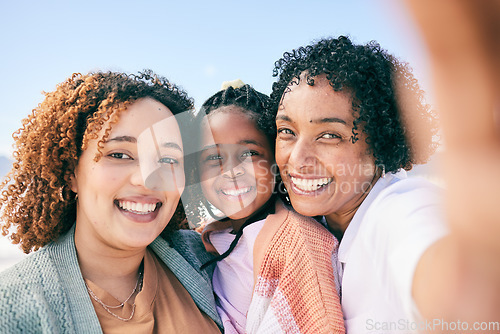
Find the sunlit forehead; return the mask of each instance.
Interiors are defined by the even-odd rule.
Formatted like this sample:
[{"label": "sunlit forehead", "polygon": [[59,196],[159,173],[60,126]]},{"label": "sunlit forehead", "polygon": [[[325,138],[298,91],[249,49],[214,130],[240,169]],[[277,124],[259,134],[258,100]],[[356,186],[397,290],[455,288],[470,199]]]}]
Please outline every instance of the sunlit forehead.
[{"label": "sunlit forehead", "polygon": [[352,95],[348,89],[340,91],[336,91],[330,86],[329,81],[324,77],[318,76],[314,78],[314,85],[309,85],[302,79],[299,85],[295,85],[284,93],[282,99],[281,104],[276,117],[276,124],[307,125],[334,127],[345,128],[352,128],[354,119],[354,112],[352,99]]},{"label": "sunlit forehead", "polygon": [[179,126],[174,116],[170,116],[153,124],[147,128],[139,135],[138,142],[138,147],[152,145],[157,152],[176,152],[183,153],[183,144]]}]

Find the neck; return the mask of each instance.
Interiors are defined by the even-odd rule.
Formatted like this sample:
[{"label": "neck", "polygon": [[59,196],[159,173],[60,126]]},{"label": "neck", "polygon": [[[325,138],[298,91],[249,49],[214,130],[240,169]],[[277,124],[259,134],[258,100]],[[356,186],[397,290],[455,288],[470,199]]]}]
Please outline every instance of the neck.
[{"label": "neck", "polygon": [[347,209],[336,212],[330,214],[325,216],[326,221],[328,226],[330,230],[340,242],[346,230],[354,216],[357,211],[377,181],[380,177],[380,173],[376,173],[367,189],[364,190],[355,200],[353,204]]},{"label": "neck", "polygon": [[118,300],[125,300],[136,285],[140,266],[143,260],[145,253],[145,248],[140,250],[127,251],[110,248],[91,237],[90,233],[83,233],[77,224],[75,232],[75,243],[80,269],[84,278],[90,280],[101,288],[105,290]]},{"label": "neck", "polygon": [[267,217],[267,213],[274,212],[274,207],[276,200],[276,195],[272,195],[262,206],[249,216],[244,218],[234,219],[229,218],[233,228],[233,232],[238,232],[246,222],[250,220],[253,222],[263,219]]},{"label": "neck", "polygon": [[231,224],[234,232],[238,232],[246,221],[247,221],[248,217],[244,217],[246,218],[238,219],[230,219]]},{"label": "neck", "polygon": [[359,203],[354,207],[346,211],[338,213],[336,212],[325,216],[326,221],[329,229],[335,236],[340,242],[345,232],[361,203]]}]

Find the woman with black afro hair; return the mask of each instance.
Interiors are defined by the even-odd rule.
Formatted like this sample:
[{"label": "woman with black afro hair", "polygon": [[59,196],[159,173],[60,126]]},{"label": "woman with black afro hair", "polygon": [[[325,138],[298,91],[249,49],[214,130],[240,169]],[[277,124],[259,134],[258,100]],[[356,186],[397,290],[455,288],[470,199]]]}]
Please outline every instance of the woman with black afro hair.
[{"label": "woman with black afro hair", "polygon": [[[380,330],[385,332],[414,329],[392,325],[414,324],[420,310],[426,310],[426,301],[413,294],[426,277],[420,276],[419,266],[427,266],[426,271],[435,269],[428,261],[434,247],[448,232],[441,213],[440,189],[426,180],[418,178],[407,178],[406,173],[414,164],[426,162],[437,146],[437,126],[435,114],[423,100],[423,93],[407,64],[400,62],[374,42],[357,46],[347,37],[342,36],[336,39],[323,39],[313,44],[286,53],[275,64],[274,75],[279,78],[273,86],[268,117],[264,121],[268,130],[276,134],[276,161],[290,201],[296,211],[307,216],[319,216],[331,232],[341,241],[338,253],[338,261],[333,261],[340,275],[342,306],[347,333],[362,333]],[[411,125],[417,123],[423,125],[418,132]]]}]

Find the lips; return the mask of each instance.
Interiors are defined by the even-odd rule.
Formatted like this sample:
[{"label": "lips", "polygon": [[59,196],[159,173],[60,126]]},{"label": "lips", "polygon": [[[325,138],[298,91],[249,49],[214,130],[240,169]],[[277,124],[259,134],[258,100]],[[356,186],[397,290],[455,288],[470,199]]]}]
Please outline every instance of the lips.
[{"label": "lips", "polygon": [[130,201],[125,201],[120,200],[118,203],[119,208],[125,211],[127,211],[136,214],[140,214],[145,215],[150,213],[154,211],[161,206],[161,202],[142,203]]},{"label": "lips", "polygon": [[115,205],[122,214],[130,220],[139,223],[148,223],[156,219],[159,213],[161,206],[163,205],[162,202],[157,199],[152,198],[146,199],[142,198],[138,199],[130,199],[130,198],[126,200],[122,199],[113,201]]},{"label": "lips", "polygon": [[293,186],[300,191],[305,192],[314,192],[329,184],[333,181],[333,178],[325,178],[327,177],[319,178],[302,178],[291,176],[290,175],[290,179]]},{"label": "lips", "polygon": [[230,189],[221,189],[220,192],[225,195],[232,196],[240,196],[245,194],[251,191],[252,189],[252,187],[242,187],[244,188],[240,188],[234,189],[236,188]]}]

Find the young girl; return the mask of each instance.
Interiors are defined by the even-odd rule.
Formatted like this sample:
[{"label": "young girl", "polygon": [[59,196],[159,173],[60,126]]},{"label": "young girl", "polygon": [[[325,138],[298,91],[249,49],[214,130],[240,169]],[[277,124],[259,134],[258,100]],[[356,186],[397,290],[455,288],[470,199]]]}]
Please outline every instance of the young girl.
[{"label": "young girl", "polygon": [[[213,277],[213,284],[219,313],[223,321],[225,333],[344,333],[344,325],[332,265],[332,255],[336,250],[338,242],[326,229],[314,220],[295,213],[278,198],[275,174],[273,173],[274,157],[274,139],[270,137],[258,126],[258,122],[265,109],[268,97],[247,85],[223,89],[208,99],[203,105],[199,115],[201,144],[196,175],[203,195],[195,204],[191,201],[191,217],[204,208],[216,220],[206,226],[202,234],[206,249],[219,256],[205,266],[217,262]],[[191,194],[196,193],[196,187],[191,187]]]}]

